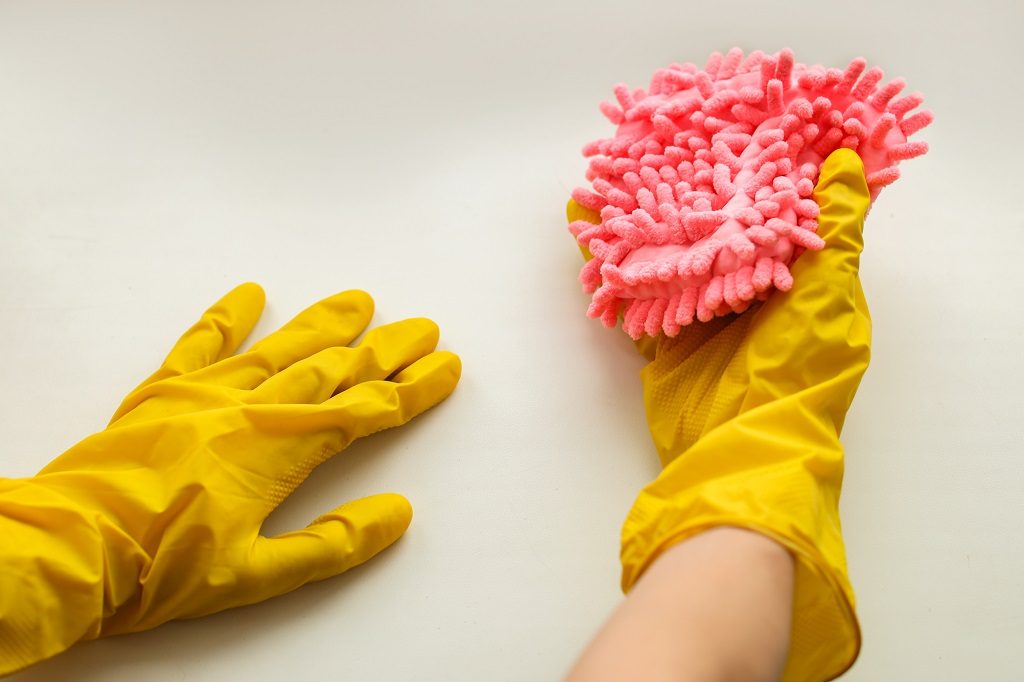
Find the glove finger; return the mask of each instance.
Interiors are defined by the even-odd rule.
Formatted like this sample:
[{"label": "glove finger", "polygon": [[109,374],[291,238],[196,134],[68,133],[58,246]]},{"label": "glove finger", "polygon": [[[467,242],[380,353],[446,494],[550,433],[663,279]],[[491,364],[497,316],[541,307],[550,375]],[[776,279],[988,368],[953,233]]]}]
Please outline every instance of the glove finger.
[{"label": "glove finger", "polygon": [[[865,216],[870,204],[870,197],[860,158],[852,150],[842,149],[830,155],[823,167],[814,198],[820,203],[819,234],[827,244],[822,251],[802,253],[791,268],[794,284],[789,292],[776,292],[755,314],[758,320],[753,324],[752,346],[769,351],[779,362],[804,363],[809,352],[829,350],[831,340],[843,340],[843,329],[851,325],[854,313],[867,318],[868,314],[859,279],[859,260],[863,245],[863,228]],[[794,333],[805,328],[806,332]]]},{"label": "glove finger", "polygon": [[596,211],[584,207],[577,203],[574,199],[570,199],[567,203],[566,210],[567,219],[569,223],[582,220],[594,224],[599,224],[601,220],[600,214]]},{"label": "glove finger", "polygon": [[[582,221],[593,224],[601,224],[601,218],[598,212],[586,208],[580,205],[572,199],[567,202],[566,215],[570,225],[575,222]],[[590,261],[593,257],[588,248],[584,246],[577,241],[577,245],[585,261]]]},{"label": "glove finger", "polygon": [[792,270],[795,289],[815,281],[833,281],[844,283],[858,274],[860,255],[863,249],[863,233],[864,221],[871,202],[861,159],[854,151],[845,148],[833,152],[822,167],[818,183],[814,191],[814,197],[820,208],[818,234],[827,244],[822,251],[804,253],[794,264]]},{"label": "glove finger", "polygon": [[357,290],[349,290],[324,299],[307,308],[278,330],[258,342],[246,353],[229,358],[210,367],[199,375],[197,379],[233,388],[252,389],[270,377],[297,362],[330,347],[347,345],[367,327],[373,314],[374,302],[368,293]]},{"label": "glove finger", "polygon": [[404,534],[412,519],[412,507],[404,497],[396,494],[380,494],[347,503],[321,516],[304,529],[286,533],[270,538],[258,537],[251,556],[252,584],[245,585],[244,603],[251,603],[289,592],[307,583],[325,579],[342,573],[368,560],[392,544]]},{"label": "glove finger", "polygon": [[818,414],[826,414],[838,430],[870,358],[871,324],[869,310],[858,275],[860,254],[863,247],[863,223],[870,199],[861,161],[854,152],[844,149],[834,152],[824,164],[815,197],[821,206],[819,234],[827,241],[823,251],[803,253],[792,268],[794,287],[787,293],[775,293],[754,315],[748,344],[726,372],[747,377],[749,381],[733,380],[728,391],[720,390],[708,424],[711,428],[729,416],[783,397],[814,393]]},{"label": "glove finger", "polygon": [[259,319],[265,304],[265,293],[260,285],[251,282],[240,285],[230,291],[204,312],[200,319],[183,334],[169,353],[156,373],[146,380],[142,385],[164,378],[188,373],[208,366],[233,354],[250,333]]},{"label": "glove finger", "polygon": [[660,340],[656,359],[643,372],[649,423],[664,464],[686,450],[705,434],[741,412],[814,387],[821,389],[820,403],[832,413],[834,423],[841,427],[842,417],[869,359],[870,318],[858,276],[864,218],[870,199],[860,158],[845,148],[833,153],[824,164],[815,194],[820,206],[819,233],[827,243],[824,251],[803,253],[792,267],[794,286],[789,292],[776,292],[763,304],[731,321],[732,316],[695,326],[677,338]]},{"label": "glove finger", "polygon": [[448,351],[436,351],[423,357],[394,375],[390,380],[364,382],[342,392],[322,404],[332,412],[351,420],[353,415],[358,415],[357,425],[348,432],[353,436],[349,441],[380,430],[403,424],[441,402],[452,393],[461,376],[461,362],[458,356]]},{"label": "glove finger", "polygon": [[[254,474],[257,487],[266,486],[266,496],[269,508],[274,508],[305,480],[314,468],[349,445],[355,439],[389,428],[403,424],[442,401],[453,391],[460,377],[461,365],[459,357],[447,351],[436,351],[421,358],[389,379],[364,381],[319,404],[252,405],[245,408],[245,427],[273,436],[261,450],[235,450],[225,454],[239,457],[238,464]],[[300,457],[293,456],[297,449],[304,454]]]},{"label": "glove finger", "polygon": [[296,363],[268,379],[253,391],[254,402],[269,403],[319,403],[363,381],[384,379],[435,350],[439,337],[438,327],[432,320],[416,318],[377,327],[369,331],[357,347],[340,346],[329,348]]},{"label": "glove finger", "polygon": [[[200,319],[182,335],[168,354],[158,370],[144,380],[129,394],[129,398],[140,389],[159,381],[203,369],[232,355],[251,332],[261,315],[265,302],[265,293],[260,285],[250,282],[242,284],[230,291],[204,312]],[[135,402],[126,398],[111,418],[110,423],[116,421],[134,406]]]},{"label": "glove finger", "polygon": [[[601,218],[597,211],[583,207],[571,198],[567,203],[566,215],[570,224],[580,221],[593,224],[601,224]],[[645,335],[634,341],[634,344],[638,352],[648,360],[654,360],[658,352],[659,342],[663,337],[653,337]],[[593,257],[588,248],[584,246],[577,241],[577,245],[585,261],[590,261]]]},{"label": "glove finger", "polygon": [[452,393],[461,375],[461,361],[457,355],[446,351],[436,351],[422,358],[399,372],[389,380],[368,381],[356,385],[323,402],[324,416],[336,434],[332,436],[333,452],[339,451],[357,439],[385,429],[402,425],[441,402]]}]

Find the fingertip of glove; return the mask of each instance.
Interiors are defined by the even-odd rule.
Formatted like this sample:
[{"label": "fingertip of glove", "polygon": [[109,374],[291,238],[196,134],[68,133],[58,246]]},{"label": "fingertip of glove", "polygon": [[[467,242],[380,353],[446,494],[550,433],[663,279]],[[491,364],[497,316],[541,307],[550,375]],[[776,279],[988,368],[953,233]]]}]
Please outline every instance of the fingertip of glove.
[{"label": "fingertip of glove", "polygon": [[413,515],[413,507],[407,498],[400,494],[394,493],[382,493],[364,499],[373,506],[375,515],[383,525],[393,530],[396,538],[405,532],[411,523]]},{"label": "fingertip of glove", "polygon": [[390,526],[401,526],[404,530],[411,520],[413,512],[411,504],[405,496],[395,493],[380,493],[347,502],[317,518],[313,523],[318,524],[333,521],[341,521],[353,526],[361,527],[371,523],[378,523]]},{"label": "fingertip of glove", "polygon": [[249,281],[241,284],[237,286],[231,291],[229,295],[243,297],[253,304],[261,308],[265,305],[266,295],[265,291],[261,285],[255,282]]},{"label": "fingertip of glove", "polygon": [[581,220],[597,224],[601,222],[600,214],[595,211],[586,208],[577,203],[575,200],[570,198],[567,203],[566,208],[566,216],[569,222]]},{"label": "fingertip of glove", "polygon": [[440,356],[440,361],[444,363],[448,368],[452,375],[453,380],[456,384],[461,377],[462,369],[462,364],[460,356],[450,351],[436,351],[435,354]]},{"label": "fingertip of glove", "polygon": [[339,508],[334,515],[337,520],[346,519],[352,526],[360,528],[364,533],[373,533],[376,537],[375,544],[381,547],[389,545],[403,535],[411,523],[414,509],[408,499],[398,493],[381,493],[347,503]]},{"label": "fingertip of glove", "polygon": [[835,150],[827,157],[823,169],[840,165],[851,165],[855,166],[863,171],[863,163],[859,155],[852,149],[843,147]]},{"label": "fingertip of glove", "polygon": [[345,311],[356,310],[371,318],[375,310],[375,303],[372,297],[368,292],[358,289],[350,289],[334,295],[321,302],[321,303],[330,307],[336,307]]},{"label": "fingertip of glove", "polygon": [[408,319],[402,322],[407,325],[417,333],[423,335],[431,344],[435,348],[440,339],[440,329],[436,322],[428,318],[422,317]]},{"label": "fingertip of glove", "polygon": [[871,204],[871,198],[865,177],[863,162],[854,151],[843,148],[832,153],[823,166],[819,181],[814,191],[814,198],[820,208],[818,235],[827,243],[825,253],[836,248],[845,252],[859,253],[863,247],[863,231],[864,219]]},{"label": "fingertip of glove", "polygon": [[869,197],[863,162],[859,155],[851,149],[841,148],[829,155],[822,167],[817,190],[819,193],[825,191],[832,184],[839,183],[849,188],[859,195]]},{"label": "fingertip of glove", "polygon": [[409,527],[413,514],[412,506],[404,496],[393,493],[383,493],[350,501],[317,518],[308,528],[329,545],[344,550],[340,563],[335,554],[329,552],[328,556],[332,557],[329,574],[334,574],[366,561],[399,539]]},{"label": "fingertip of glove", "polygon": [[390,380],[394,383],[404,385],[411,395],[419,396],[420,406],[416,411],[420,412],[441,402],[453,392],[461,377],[461,358],[450,351],[434,351],[403,369]]}]

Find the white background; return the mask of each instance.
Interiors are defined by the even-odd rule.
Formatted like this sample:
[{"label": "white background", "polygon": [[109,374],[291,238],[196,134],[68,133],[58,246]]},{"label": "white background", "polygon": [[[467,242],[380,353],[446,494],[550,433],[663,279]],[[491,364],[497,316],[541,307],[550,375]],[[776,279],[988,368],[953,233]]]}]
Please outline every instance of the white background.
[{"label": "white background", "polygon": [[465,377],[453,398],[409,426],[357,444],[321,468],[271,520],[269,532],[296,527],[346,499],[392,489],[410,497],[417,514],[409,533],[394,547],[360,570],[261,605],[83,646],[18,676],[16,680],[552,680],[558,678],[618,600],[618,529],[637,491],[659,470],[646,430],[637,373],[641,363],[625,337],[584,318],[586,300],[575,280],[579,257],[564,227],[563,203],[583,175],[582,143],[611,132],[596,106],[619,80],[643,86],[654,68],[729,48],[795,49],[798,61],[842,66],[859,53],[925,93],[938,121],[922,134],[932,153],[904,165],[904,178],[883,193],[869,220],[863,277],[874,317],[874,358],[843,433],[848,455],[842,516],[865,635],[863,654],[846,680],[1018,680],[1024,629],[1024,456],[1021,433],[1024,353],[1021,132],[1024,5],[1019,0],[952,2],[523,2],[494,5],[466,0],[425,4],[317,2],[0,2],[0,472],[25,477],[104,422],[126,390],[154,368],[177,335],[217,296],[245,279],[263,283],[270,299],[258,333],[267,333],[314,300],[345,288],[362,287],[376,296],[378,322],[422,314],[439,321],[444,346],[462,354]]}]

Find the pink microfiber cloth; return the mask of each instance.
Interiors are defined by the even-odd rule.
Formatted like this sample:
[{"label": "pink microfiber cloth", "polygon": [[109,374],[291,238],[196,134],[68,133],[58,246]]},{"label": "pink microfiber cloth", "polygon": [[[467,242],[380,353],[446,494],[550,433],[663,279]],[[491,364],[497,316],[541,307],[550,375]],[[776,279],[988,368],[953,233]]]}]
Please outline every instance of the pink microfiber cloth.
[{"label": "pink microfiber cloth", "polygon": [[674,64],[656,71],[647,90],[615,86],[616,103],[603,102],[600,109],[618,128],[614,137],[589,143],[582,151],[590,160],[587,176],[593,189],[577,188],[572,195],[577,204],[600,213],[600,224],[577,220],[568,228],[593,256],[579,274],[586,291],[594,295],[587,314],[613,327],[622,316],[624,330],[636,340],[645,334],[676,336],[685,325],[744,310],[776,289],[787,291],[793,284],[788,265],[805,249],[820,250],[825,244],[816,233],[818,208],[811,196],[821,166],[829,153],[843,146],[861,155],[872,197],[899,177],[897,162],[924,154],[928,144],[906,140],[934,119],[929,110],[909,114],[924,101],[918,92],[896,98],[906,83],[899,77],[881,86],[883,71],[855,58],[845,70],[797,64],[788,48],[770,56],[756,50],[747,57],[737,47],[725,54],[713,53],[702,71],[692,64]]}]

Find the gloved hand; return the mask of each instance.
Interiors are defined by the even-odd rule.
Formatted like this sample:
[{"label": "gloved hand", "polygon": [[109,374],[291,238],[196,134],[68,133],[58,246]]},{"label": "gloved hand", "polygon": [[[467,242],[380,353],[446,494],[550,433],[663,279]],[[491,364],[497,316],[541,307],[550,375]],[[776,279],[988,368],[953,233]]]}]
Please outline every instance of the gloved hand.
[{"label": "gloved hand", "polygon": [[373,300],[361,291],[348,291],[318,302],[244,353],[233,354],[261,315],[265,295],[257,284],[244,284],[227,294],[184,334],[157,372],[128,395],[106,429],[81,441],[30,479],[0,479],[0,672],[6,674],[62,651],[77,641],[151,628],[172,619],[196,617],[286,593],[306,583],[336,575],[371,558],[401,536],[411,521],[412,508],[401,495],[384,494],[350,502],[324,514],[304,529],[267,538],[259,535],[263,521],[319,464],[358,438],[406,422],[450,395],[460,376],[460,359],[449,352],[435,352],[439,329],[427,319],[412,319],[371,329],[357,347],[346,346],[370,323]]},{"label": "gloved hand", "polygon": [[[627,592],[649,565],[668,547],[714,526],[735,526],[759,532],[786,546],[796,559],[796,579],[790,656],[783,679],[804,682],[834,678],[851,666],[859,651],[860,634],[847,572],[838,509],[843,470],[843,449],[838,438],[847,412],[870,357],[870,317],[858,275],[863,223],[870,199],[859,156],[843,148],[826,159],[814,196],[821,209],[819,234],[827,244],[823,251],[803,253],[792,266],[794,287],[745,312],[688,327],[678,337],[653,339],[638,345],[651,362],[641,372],[649,427],[665,469],[641,492],[622,528],[622,587]],[[599,221],[599,216],[570,202],[569,219]]]}]

